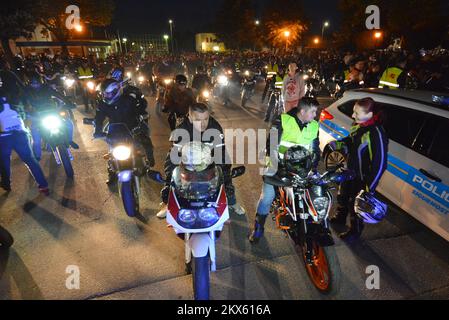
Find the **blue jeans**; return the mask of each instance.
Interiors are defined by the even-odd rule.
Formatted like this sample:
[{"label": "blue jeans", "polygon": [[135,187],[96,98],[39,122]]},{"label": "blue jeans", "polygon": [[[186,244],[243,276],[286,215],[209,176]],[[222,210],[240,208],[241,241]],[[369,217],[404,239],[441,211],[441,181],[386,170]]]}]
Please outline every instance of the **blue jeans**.
[{"label": "blue jeans", "polygon": [[269,214],[272,203],[274,201],[275,197],[275,190],[273,186],[265,183],[264,182],[261,195],[258,202],[256,214],[263,215],[267,216]]},{"label": "blue jeans", "polygon": [[[38,124],[39,118],[32,118],[31,131],[32,138],[33,142],[32,146],[33,148],[33,152],[36,159],[40,160],[42,155],[41,142],[40,125]],[[73,123],[70,118],[65,120],[66,127],[70,143],[73,139],[73,133],[74,127]]]},{"label": "blue jeans", "polygon": [[16,152],[24,163],[26,164],[30,172],[36,181],[40,188],[44,188],[48,187],[48,183],[40,166],[33,154],[30,143],[29,136],[26,132],[20,131],[16,131],[12,134],[7,136],[0,136],[0,173],[3,184],[10,184],[11,169],[10,168],[12,149]]}]

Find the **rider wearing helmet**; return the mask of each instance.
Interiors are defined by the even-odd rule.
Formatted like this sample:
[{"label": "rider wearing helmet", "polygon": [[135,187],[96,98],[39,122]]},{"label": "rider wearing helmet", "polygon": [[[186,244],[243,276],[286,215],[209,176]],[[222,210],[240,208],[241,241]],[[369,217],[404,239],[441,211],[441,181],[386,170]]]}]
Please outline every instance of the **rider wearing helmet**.
[{"label": "rider wearing helmet", "polygon": [[191,88],[187,88],[187,79],[184,75],[180,74],[175,77],[175,85],[171,87],[166,96],[163,111],[169,113],[169,117],[168,120],[171,130],[175,129],[177,123],[181,123],[183,119],[187,114],[191,105],[195,103],[194,93]]},{"label": "rider wearing helmet", "polygon": [[[339,235],[344,240],[350,242],[357,240],[361,235],[363,228],[363,221],[368,222],[372,219],[377,220],[381,217],[378,213],[382,211],[381,206],[373,206],[372,212],[363,210],[370,206],[362,206],[363,202],[368,200],[374,205],[379,202],[374,201],[373,195],[382,176],[387,167],[388,139],[381,124],[381,111],[372,98],[364,98],[355,103],[353,115],[355,122],[350,135],[342,140],[331,143],[331,148],[335,150],[347,147],[348,168],[357,174],[354,180],[345,182],[340,186],[339,193],[337,198],[339,206],[335,217],[331,219],[331,222],[339,224],[345,224],[348,213],[350,216],[351,224],[348,231]],[[360,194],[360,190],[365,192]],[[358,193],[360,195],[357,200]]]},{"label": "rider wearing helmet", "polygon": [[204,67],[199,65],[196,69],[196,73],[193,78],[192,83],[192,89],[195,90],[196,95],[198,95],[201,90],[206,89],[211,87],[211,80],[205,71]]},{"label": "rider wearing helmet", "polygon": [[[63,104],[65,108],[72,109],[76,108],[76,104],[72,102],[65,96],[48,85],[44,81],[39,73],[35,72],[28,75],[28,85],[26,89],[26,93],[24,99],[24,104],[26,105],[31,116],[31,132],[33,139],[33,149],[35,157],[39,161],[41,157],[41,140],[39,127],[36,122],[40,120],[35,116],[38,112],[50,109],[55,109],[60,105],[54,99]],[[79,149],[79,147],[73,140],[73,123],[70,118],[65,121],[68,134],[70,140],[69,144],[74,149]]]},{"label": "rider wearing helmet", "polygon": [[[226,151],[225,140],[222,127],[210,114],[208,106],[202,103],[195,103],[190,106],[188,113],[188,117],[184,118],[182,123],[180,123],[172,133],[169,140],[173,143],[173,147],[167,155],[165,162],[164,169],[166,177],[166,182],[165,187],[161,190],[162,206],[161,210],[157,213],[157,218],[165,218],[172,174],[176,166],[171,156],[173,151],[180,151],[184,145],[191,142],[201,142],[207,145],[216,164],[222,168],[224,183],[229,206],[233,212],[239,215],[243,215],[245,211],[236,201],[235,189],[232,183],[230,160]],[[200,170],[205,168],[205,163],[209,163],[208,157],[201,156],[202,161],[195,162],[201,168],[195,168]],[[199,155],[203,155],[200,151],[192,155],[198,160]],[[194,168],[191,166],[190,170],[194,170]]]},{"label": "rider wearing helmet", "polygon": [[[136,142],[142,145],[145,150],[150,167],[154,166],[153,145],[149,133],[149,128],[146,122],[142,121],[147,117],[146,105],[141,104],[139,100],[128,94],[124,93],[123,84],[113,79],[106,79],[101,85],[101,99],[98,104],[94,123],[95,129],[94,138],[104,137],[106,132],[103,132],[103,123],[107,117],[110,123],[122,123],[126,124],[129,130],[134,133],[134,138]],[[111,184],[115,182],[117,177],[113,172],[109,171],[109,178],[107,183]]]},{"label": "rider wearing helmet", "polygon": [[[267,141],[266,148],[267,170],[264,175],[270,176],[277,175],[281,177],[283,170],[278,170],[278,159],[282,161],[279,162],[279,169],[285,168],[281,163],[286,163],[294,168],[286,168],[302,174],[316,174],[321,152],[319,146],[319,123],[315,120],[317,109],[320,103],[314,98],[307,97],[300,100],[298,107],[293,109],[288,113],[282,114],[274,121]],[[262,193],[258,202],[254,229],[249,237],[249,242],[256,244],[263,235],[265,220],[269,213],[272,203],[275,198],[275,188],[271,185],[264,182]],[[301,146],[306,149],[312,156],[311,163],[308,163],[301,150],[291,149],[296,146]]]}]

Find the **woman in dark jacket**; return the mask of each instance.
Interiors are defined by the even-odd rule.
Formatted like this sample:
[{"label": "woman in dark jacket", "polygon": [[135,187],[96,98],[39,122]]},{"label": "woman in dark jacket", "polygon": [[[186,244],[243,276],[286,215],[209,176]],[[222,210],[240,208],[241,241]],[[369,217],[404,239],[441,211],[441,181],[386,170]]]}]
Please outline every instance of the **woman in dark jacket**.
[{"label": "woman in dark jacket", "polygon": [[387,166],[388,140],[385,131],[381,124],[381,111],[379,107],[372,98],[364,98],[355,103],[353,115],[354,123],[349,136],[340,141],[335,141],[331,147],[337,149],[345,148],[347,153],[348,168],[355,172],[356,178],[341,185],[337,199],[339,205],[336,216],[330,221],[339,224],[345,224],[348,213],[351,222],[349,230],[339,235],[345,241],[351,242],[359,238],[363,229],[363,221],[358,217],[354,211],[354,202],[357,195],[362,189],[373,194]]}]

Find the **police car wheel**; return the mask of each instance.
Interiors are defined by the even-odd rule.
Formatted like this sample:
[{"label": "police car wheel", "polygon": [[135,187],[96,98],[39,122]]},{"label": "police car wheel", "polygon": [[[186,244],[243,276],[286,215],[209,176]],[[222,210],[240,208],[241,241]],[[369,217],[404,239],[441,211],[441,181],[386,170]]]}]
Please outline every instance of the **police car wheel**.
[{"label": "police car wheel", "polygon": [[324,158],[324,162],[327,170],[334,168],[342,164],[343,164],[345,169],[347,166],[347,162],[345,156],[339,151],[330,151],[328,152],[327,152]]}]

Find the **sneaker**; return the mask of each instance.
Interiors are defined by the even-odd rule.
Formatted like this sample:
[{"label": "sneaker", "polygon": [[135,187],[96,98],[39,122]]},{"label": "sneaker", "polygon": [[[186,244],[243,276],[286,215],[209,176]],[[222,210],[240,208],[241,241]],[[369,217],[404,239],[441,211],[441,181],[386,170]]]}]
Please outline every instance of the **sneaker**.
[{"label": "sneaker", "polygon": [[230,205],[231,210],[238,215],[242,215],[246,214],[246,213],[245,209],[238,204],[236,204],[231,206]]},{"label": "sneaker", "polygon": [[47,187],[39,187],[39,192],[44,195],[47,196],[49,196],[50,192],[49,188]]},{"label": "sneaker", "polygon": [[164,203],[161,207],[160,211],[156,214],[157,217],[161,219],[162,219],[166,218],[167,212],[167,207]]}]

